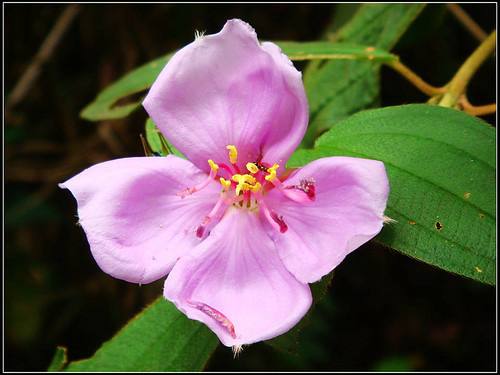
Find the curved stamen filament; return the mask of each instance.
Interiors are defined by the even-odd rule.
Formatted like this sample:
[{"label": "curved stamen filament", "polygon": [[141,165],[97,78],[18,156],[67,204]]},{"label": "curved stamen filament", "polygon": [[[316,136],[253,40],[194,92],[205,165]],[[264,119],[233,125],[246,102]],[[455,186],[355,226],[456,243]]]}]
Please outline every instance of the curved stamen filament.
[{"label": "curved stamen filament", "polygon": [[288,227],[284,220],[273,211],[268,208],[262,199],[258,199],[259,205],[259,206],[264,214],[264,215],[273,228],[280,232],[280,233],[284,233],[287,231]]},{"label": "curved stamen filament", "polygon": [[242,196],[236,196],[233,198],[228,198],[225,190],[222,190],[221,194],[216,204],[205,218],[204,222],[196,228],[196,234],[199,239],[203,236],[205,228],[208,224],[219,211],[223,204],[230,205],[241,201],[245,198]]},{"label": "curved stamen filament", "polygon": [[205,187],[214,180],[215,176],[216,177],[219,166],[216,164],[210,159],[209,158],[208,162],[211,168],[209,176],[203,181],[199,184],[193,187],[187,189],[176,194],[176,195],[181,197],[182,200],[185,196],[190,195],[196,192],[197,191],[199,191]]},{"label": "curved stamen filament", "polygon": [[202,237],[204,232],[205,228],[212,219],[217,213],[221,207],[224,202],[224,193],[222,193],[216,204],[205,218],[204,222],[199,226],[197,227],[196,232],[197,237],[200,238]]},{"label": "curved stamen filament", "polygon": [[299,184],[294,185],[290,186],[284,186],[282,182],[276,177],[275,171],[272,173],[265,177],[265,179],[273,184],[282,193],[288,198],[299,203],[311,202],[315,200],[315,196],[314,179],[300,179]]},{"label": "curved stamen filament", "polygon": [[242,196],[236,196],[233,198],[228,198],[226,194],[223,195],[223,200],[225,204],[230,205],[234,204],[238,202],[240,202],[244,200],[244,197]]},{"label": "curved stamen filament", "polygon": [[227,172],[228,172],[229,176],[232,176],[233,174],[233,173],[230,168],[230,167],[223,163],[218,163],[219,167],[223,169]]},{"label": "curved stamen filament", "polygon": [[307,179],[301,178],[298,184],[290,186],[286,186],[285,189],[284,194],[290,197],[294,196],[298,202],[302,202],[313,201],[315,200],[315,185],[314,187],[315,180],[312,178]]}]

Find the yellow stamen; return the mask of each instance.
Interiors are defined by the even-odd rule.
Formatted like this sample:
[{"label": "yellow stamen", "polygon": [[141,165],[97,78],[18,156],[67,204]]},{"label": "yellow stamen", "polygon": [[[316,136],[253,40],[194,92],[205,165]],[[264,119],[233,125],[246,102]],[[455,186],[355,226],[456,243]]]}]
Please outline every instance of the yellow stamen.
[{"label": "yellow stamen", "polygon": [[251,186],[249,184],[245,183],[241,183],[237,185],[236,190],[236,195],[240,195],[238,194],[242,191],[246,191],[249,190]]},{"label": "yellow stamen", "polygon": [[231,184],[231,182],[221,177],[220,180],[220,182],[224,189],[227,190],[230,188]]},{"label": "yellow stamen", "polygon": [[270,182],[271,182],[276,179],[276,171],[271,171],[271,173],[267,176],[265,176],[265,179]]},{"label": "yellow stamen", "polygon": [[208,162],[211,168],[214,172],[217,172],[219,168],[220,167],[216,164],[210,159],[209,158]]},{"label": "yellow stamen", "polygon": [[268,169],[269,175],[267,176],[265,176],[265,179],[270,182],[271,182],[276,179],[276,171],[279,167],[279,165],[278,164],[274,164],[273,167],[269,168]]},{"label": "yellow stamen", "polygon": [[256,174],[259,170],[257,166],[253,163],[250,162],[246,164],[246,169],[247,167],[248,171],[254,174]]},{"label": "yellow stamen", "polygon": [[230,160],[231,164],[235,164],[237,159],[237,151],[235,146],[233,145],[228,145],[226,148],[230,150],[229,153]]},{"label": "yellow stamen", "polygon": [[250,186],[249,190],[252,192],[256,193],[260,191],[261,187],[261,185],[258,181],[254,186]]},{"label": "yellow stamen", "polygon": [[232,180],[238,183],[238,184],[236,188],[236,196],[237,194],[238,196],[241,191],[246,191],[251,190],[255,188],[254,184],[256,183],[256,179],[252,176],[248,174],[240,175],[242,174],[236,174],[232,176]]},{"label": "yellow stamen", "polygon": [[255,177],[252,176],[248,174],[240,175],[242,174],[236,174],[232,176],[232,180],[234,181],[242,184],[243,183],[255,184],[256,180]]},{"label": "yellow stamen", "polygon": [[268,167],[268,171],[276,171],[279,167],[279,165],[278,164],[274,164],[273,167],[269,168]]}]

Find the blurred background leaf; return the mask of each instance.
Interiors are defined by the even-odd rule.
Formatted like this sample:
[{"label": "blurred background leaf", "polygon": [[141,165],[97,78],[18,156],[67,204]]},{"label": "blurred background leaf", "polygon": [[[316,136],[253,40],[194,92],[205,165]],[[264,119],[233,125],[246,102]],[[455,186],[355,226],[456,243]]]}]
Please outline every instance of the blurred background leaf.
[{"label": "blurred background leaf", "polygon": [[[97,94],[136,68],[182,47],[194,40],[194,30],[217,33],[228,18],[237,17],[249,22],[262,40],[315,41],[349,23],[361,4],[86,4],[81,3],[77,14],[43,64],[36,79],[20,102],[5,109],[4,120],[4,230],[4,371],[45,371],[51,363],[57,346],[68,347],[68,361],[89,358],[133,317],[161,295],[163,280],[141,287],[111,278],[100,270],[91,256],[84,233],[76,224],[76,205],[70,193],[58,189],[56,185],[95,163],[115,158],[144,155],[140,136],[148,115],[141,109],[124,118],[93,123],[79,118],[80,111],[95,99]],[[298,356],[291,355],[264,344],[250,345],[235,360],[229,348],[219,346],[205,370],[213,371],[313,371],[372,371],[384,358],[411,358],[414,371],[495,370],[496,293],[493,288],[445,273],[370,242],[353,253],[336,269],[332,284],[298,335]],[[428,82],[437,85],[446,83],[479,42],[444,4],[427,4],[390,50]],[[4,4],[4,95],[9,96],[68,5],[60,4]],[[379,70],[380,84],[376,105],[384,106],[426,101],[425,97],[398,74],[382,66]],[[473,105],[495,102],[495,61],[492,57],[474,78],[467,91]],[[460,4],[488,34],[496,25],[496,4]],[[303,72],[309,63],[297,61],[295,65]],[[494,125],[497,117],[486,115],[485,120]]]},{"label": "blurred background leaf", "polygon": [[[98,94],[94,101],[85,107],[79,115],[83,118],[90,121],[97,121],[122,118],[127,116],[139,107],[152,84],[172,55],[172,54],[167,55],[156,59],[140,67],[133,70]],[[133,94],[139,95],[138,98],[130,103],[119,103],[120,100],[126,98],[130,101]]]},{"label": "blurred background leaf", "polygon": [[[308,129],[302,143],[303,147],[312,147],[315,140],[319,135],[344,119],[362,109],[378,107],[380,103],[380,89],[379,79],[380,65],[367,61],[343,60],[334,60],[330,61],[315,61],[307,66],[304,76],[304,80],[310,108],[310,121]],[[334,19],[326,32],[325,37],[332,41],[339,42],[347,42],[389,50],[391,49],[421,11],[425,4],[361,4],[349,20]],[[349,3],[340,7],[352,7]],[[347,12],[338,13],[341,17]]]}]

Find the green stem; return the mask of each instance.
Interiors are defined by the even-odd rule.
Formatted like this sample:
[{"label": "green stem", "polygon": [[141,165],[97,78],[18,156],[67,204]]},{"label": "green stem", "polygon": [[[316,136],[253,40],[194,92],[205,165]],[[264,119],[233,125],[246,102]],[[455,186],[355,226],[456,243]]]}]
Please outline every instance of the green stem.
[{"label": "green stem", "polygon": [[451,108],[455,107],[464,93],[469,82],[472,77],[488,57],[494,52],[496,44],[496,30],[494,30],[488,37],[474,52],[464,63],[446,87],[446,92],[438,104],[442,106]]},{"label": "green stem", "polygon": [[465,95],[460,98],[459,102],[463,109],[463,111],[469,114],[476,116],[480,116],[490,114],[494,114],[496,111],[496,103],[491,104],[487,105],[478,106],[474,106],[470,104]]},{"label": "green stem", "polygon": [[438,88],[428,84],[424,81],[417,75],[407,67],[403,64],[399,60],[393,60],[388,62],[384,62],[384,64],[398,72],[414,85],[415,87],[428,96],[433,96],[441,94],[445,92],[444,88]]}]

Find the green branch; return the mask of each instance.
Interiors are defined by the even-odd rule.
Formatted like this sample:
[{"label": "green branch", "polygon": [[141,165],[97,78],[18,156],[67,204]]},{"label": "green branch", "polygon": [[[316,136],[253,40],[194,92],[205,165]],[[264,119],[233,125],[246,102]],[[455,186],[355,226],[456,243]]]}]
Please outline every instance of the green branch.
[{"label": "green branch", "polygon": [[407,67],[403,64],[399,60],[388,61],[390,62],[384,62],[385,65],[395,70],[404,77],[418,89],[426,95],[430,96],[441,95],[445,93],[445,88],[441,88],[435,87],[427,83],[421,78]]},{"label": "green branch", "polygon": [[464,63],[452,79],[446,86],[446,92],[441,99],[438,104],[442,106],[452,108],[456,107],[459,102],[461,97],[465,94],[466,89],[469,82],[472,77],[489,56],[494,52],[496,44],[496,30],[494,30],[488,37],[474,52]]}]

